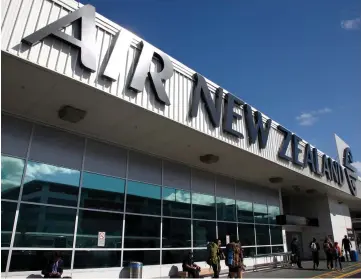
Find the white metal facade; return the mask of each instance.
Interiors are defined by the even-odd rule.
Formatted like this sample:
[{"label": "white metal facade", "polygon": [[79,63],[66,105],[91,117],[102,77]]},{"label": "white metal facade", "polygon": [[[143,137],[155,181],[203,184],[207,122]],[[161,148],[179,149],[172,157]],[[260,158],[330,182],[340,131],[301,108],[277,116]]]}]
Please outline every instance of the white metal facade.
[{"label": "white metal facade", "polygon": [[[104,59],[108,59],[109,54],[108,50],[116,33],[123,28],[97,14],[96,25],[96,38],[97,72],[91,73],[81,67],[78,60],[79,50],[57,39],[49,37],[40,43],[30,48],[21,43],[21,39],[26,36],[73,11],[78,8],[78,3],[70,0],[2,0],[2,14],[1,18],[2,28],[2,50],[18,57],[74,79],[129,102],[142,107],[157,114],[187,126],[215,138],[278,164],[336,188],[340,187],[334,182],[327,181],[325,176],[319,177],[310,172],[309,167],[303,168],[295,166],[290,162],[280,160],[277,155],[284,136],[277,130],[277,123],[273,121],[267,145],[264,150],[260,150],[257,144],[250,145],[246,139],[237,139],[222,132],[221,127],[214,130],[203,105],[200,106],[197,118],[190,119],[188,115],[193,85],[192,77],[195,72],[171,57],[174,67],[174,73],[171,79],[166,82],[165,87],[172,105],[163,107],[158,105],[153,93],[149,93],[150,85],[146,83],[145,90],[135,96],[129,93],[125,85],[132,66],[137,53],[137,46],[141,39],[135,35],[128,53],[127,61],[120,65],[120,74],[118,80],[113,82],[103,77],[100,68]],[[233,128],[246,136],[244,116]],[[218,86],[207,79],[208,86],[213,93]],[[64,30],[67,34],[74,35],[74,31],[71,25]],[[350,193],[345,181],[344,187],[339,189]],[[299,147],[303,151],[306,142],[302,142]],[[322,161],[322,153],[319,153],[319,165]],[[298,158],[303,162],[303,152]],[[238,108],[238,113],[242,113],[242,108]]]}]

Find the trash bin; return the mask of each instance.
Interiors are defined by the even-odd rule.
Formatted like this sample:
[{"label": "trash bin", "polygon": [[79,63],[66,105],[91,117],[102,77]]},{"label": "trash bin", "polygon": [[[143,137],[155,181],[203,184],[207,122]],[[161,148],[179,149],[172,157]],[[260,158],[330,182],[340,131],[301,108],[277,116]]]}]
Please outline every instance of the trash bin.
[{"label": "trash bin", "polygon": [[358,260],[358,255],[357,251],[353,250],[351,250],[350,253],[350,257],[352,262],[357,262]]},{"label": "trash bin", "polygon": [[130,262],[129,264],[130,278],[142,278],[142,272],[143,264],[140,262]]}]

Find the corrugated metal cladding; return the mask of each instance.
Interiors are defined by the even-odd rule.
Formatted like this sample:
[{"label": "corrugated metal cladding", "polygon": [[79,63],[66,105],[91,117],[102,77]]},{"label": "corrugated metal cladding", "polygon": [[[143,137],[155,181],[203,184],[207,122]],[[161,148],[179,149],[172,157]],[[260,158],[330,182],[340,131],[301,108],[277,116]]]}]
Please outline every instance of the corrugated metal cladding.
[{"label": "corrugated metal cladding", "polygon": [[[198,117],[189,120],[188,114],[190,105],[191,92],[193,84],[192,76],[195,72],[173,59],[174,67],[174,75],[165,85],[172,105],[164,107],[157,105],[153,94],[149,93],[150,87],[148,83],[145,87],[144,92],[136,95],[128,93],[125,87],[127,76],[133,66],[133,62],[138,52],[136,46],[141,39],[135,36],[128,52],[128,59],[124,65],[120,65],[120,74],[117,82],[112,82],[101,75],[99,68],[103,60],[108,58],[109,53],[107,51],[115,35],[122,28],[98,15],[97,14],[96,29],[96,48],[98,71],[95,73],[91,73],[81,67],[77,58],[79,54],[78,49],[55,38],[50,37],[30,48],[20,42],[22,38],[66,15],[78,7],[77,2],[62,0],[2,0],[2,46],[2,50],[87,84],[127,101],[148,109],[153,112],[176,121],[201,132],[275,162],[286,167],[336,187],[336,183],[328,183],[325,177],[319,178],[313,175],[308,168],[302,170],[277,158],[277,153],[282,141],[283,137],[277,130],[274,122],[270,133],[266,150],[260,150],[257,144],[249,146],[247,140],[238,140],[226,134],[222,133],[221,129],[213,129],[204,107],[199,110]],[[235,129],[246,135],[244,119],[233,125]],[[71,25],[62,30],[71,35],[76,35]],[[207,81],[213,93],[218,86],[210,81]],[[242,108],[237,108],[239,114]],[[299,147],[303,149],[304,145]],[[319,160],[321,163],[321,154]],[[155,63],[152,67],[156,67]]]}]

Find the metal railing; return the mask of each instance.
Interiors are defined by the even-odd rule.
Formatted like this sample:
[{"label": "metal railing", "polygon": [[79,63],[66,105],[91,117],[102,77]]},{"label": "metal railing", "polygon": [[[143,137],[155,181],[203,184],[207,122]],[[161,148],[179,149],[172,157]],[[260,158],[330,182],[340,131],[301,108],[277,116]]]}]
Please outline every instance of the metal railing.
[{"label": "metal railing", "polygon": [[290,265],[291,263],[291,253],[289,252],[286,252],[282,253],[264,254],[256,255],[254,256],[254,260],[253,271],[255,271],[258,269],[269,268],[286,267]]}]

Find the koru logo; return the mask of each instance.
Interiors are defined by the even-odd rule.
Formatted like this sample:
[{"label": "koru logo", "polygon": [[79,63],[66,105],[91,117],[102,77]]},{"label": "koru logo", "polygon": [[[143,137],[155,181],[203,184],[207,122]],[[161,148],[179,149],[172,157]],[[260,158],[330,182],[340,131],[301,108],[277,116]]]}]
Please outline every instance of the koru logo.
[{"label": "koru logo", "polygon": [[350,191],[352,195],[356,196],[357,192],[356,187],[357,175],[356,168],[352,165],[353,161],[353,157],[351,151],[349,147],[348,147],[344,149],[343,160],[343,164],[345,168],[344,170],[346,178]]}]

